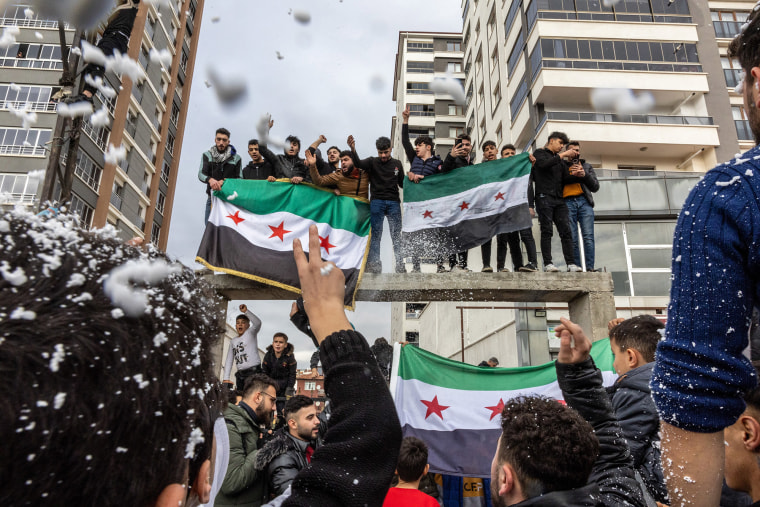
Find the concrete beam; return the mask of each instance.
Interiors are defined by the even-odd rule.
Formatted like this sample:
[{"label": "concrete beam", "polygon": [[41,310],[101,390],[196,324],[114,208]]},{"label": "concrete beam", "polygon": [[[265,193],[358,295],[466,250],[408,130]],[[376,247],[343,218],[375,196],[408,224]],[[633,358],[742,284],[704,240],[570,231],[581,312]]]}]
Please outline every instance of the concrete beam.
[{"label": "concrete beam", "polygon": [[[370,302],[427,302],[440,301],[475,302],[565,302],[569,304],[570,318],[582,325],[593,341],[607,336],[606,323],[615,317],[612,276],[608,273],[492,273],[464,272],[437,274],[418,273],[398,274],[364,274],[357,293],[357,301]],[[200,275],[207,281],[227,300],[293,300],[296,296],[293,292],[232,275],[214,274],[207,270]]]}]

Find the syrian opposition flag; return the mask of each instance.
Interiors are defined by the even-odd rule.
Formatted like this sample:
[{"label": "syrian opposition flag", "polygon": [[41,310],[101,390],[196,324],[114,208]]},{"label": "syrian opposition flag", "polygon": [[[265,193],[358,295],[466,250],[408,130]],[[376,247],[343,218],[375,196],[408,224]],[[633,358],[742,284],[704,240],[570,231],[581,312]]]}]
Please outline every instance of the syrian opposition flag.
[{"label": "syrian opposition flag", "polygon": [[[500,435],[501,413],[505,403],[516,396],[540,395],[556,399],[564,404],[557,380],[554,363],[518,368],[490,368],[478,367],[447,359],[416,347],[395,345],[391,389],[404,436],[414,436],[424,441],[429,447],[430,472],[466,477],[490,478],[490,464]],[[590,354],[603,373],[604,385],[612,385],[616,376],[612,368],[613,359],[608,339],[595,342]]]},{"label": "syrian opposition flag", "polygon": [[460,252],[481,245],[498,234],[518,231],[532,226],[528,205],[527,192],[531,166],[528,154],[524,154],[456,169],[446,174],[427,176],[418,185],[407,181],[404,186],[403,221],[402,229],[407,250],[410,255],[426,256],[444,253]]},{"label": "syrian opposition flag", "polygon": [[370,207],[366,200],[342,196],[306,184],[296,185],[290,183],[252,180],[227,179],[220,191],[214,193],[212,209],[196,260],[214,271],[221,271],[300,293],[300,285],[292,248],[293,240],[299,238],[308,256],[310,225],[316,224],[319,231],[322,259],[333,262],[343,271],[346,281],[345,305],[353,310],[355,292],[363,271],[370,234]]}]

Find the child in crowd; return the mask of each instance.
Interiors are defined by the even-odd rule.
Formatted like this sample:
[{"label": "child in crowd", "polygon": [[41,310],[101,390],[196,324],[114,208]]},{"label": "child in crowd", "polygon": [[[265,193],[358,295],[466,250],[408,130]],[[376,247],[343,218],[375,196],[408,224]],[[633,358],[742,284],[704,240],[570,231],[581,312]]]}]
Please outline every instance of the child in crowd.
[{"label": "child in crowd", "polygon": [[662,336],[663,323],[651,315],[640,315],[623,321],[610,329],[610,345],[614,358],[613,367],[619,376],[614,385],[608,388],[614,410],[629,446],[634,462],[634,467],[640,475],[649,493],[656,501],[667,503],[667,491],[665,487],[660,460],[659,433],[659,417],[651,397],[649,385],[654,364],[656,347]]},{"label": "child in crowd", "polygon": [[439,507],[439,503],[432,497],[418,490],[422,477],[428,473],[429,467],[427,462],[428,456],[428,449],[426,444],[420,439],[413,437],[407,437],[402,440],[396,471],[399,478],[398,485],[390,489],[383,503],[383,507]]}]

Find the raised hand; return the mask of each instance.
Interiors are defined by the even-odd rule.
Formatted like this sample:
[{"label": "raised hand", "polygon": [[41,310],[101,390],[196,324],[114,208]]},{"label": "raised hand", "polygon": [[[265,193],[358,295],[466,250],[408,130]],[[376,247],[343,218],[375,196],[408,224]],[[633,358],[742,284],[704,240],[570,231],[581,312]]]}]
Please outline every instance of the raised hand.
[{"label": "raised hand", "polygon": [[410,115],[410,106],[407,104],[405,109],[402,112],[403,123],[408,123]]}]

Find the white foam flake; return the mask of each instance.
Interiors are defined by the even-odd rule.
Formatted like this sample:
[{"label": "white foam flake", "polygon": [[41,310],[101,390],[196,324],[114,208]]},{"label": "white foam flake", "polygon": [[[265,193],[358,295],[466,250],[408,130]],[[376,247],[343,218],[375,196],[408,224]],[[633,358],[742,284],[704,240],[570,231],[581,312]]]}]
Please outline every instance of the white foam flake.
[{"label": "white foam flake", "polygon": [[[97,89],[105,98],[110,99],[116,97],[117,93],[113,88],[104,81],[102,77],[98,76],[94,77],[88,74],[84,78],[87,84]],[[76,48],[72,48],[72,50]]]},{"label": "white foam flake", "polygon": [[122,318],[125,314],[123,310],[119,308],[116,308],[111,311],[111,314],[112,318],[117,319]]},{"label": "white foam flake", "polygon": [[195,426],[191,432],[186,447],[185,459],[193,458],[195,454],[195,449],[197,445],[203,443],[204,441],[203,433],[201,429]]},{"label": "white foam flake", "polygon": [[81,286],[86,282],[86,278],[83,274],[79,273],[73,273],[67,282],[66,287],[68,288]]},{"label": "white foam flake", "polygon": [[110,143],[104,155],[104,159],[107,164],[117,165],[126,159],[126,148],[122,145],[116,147]]},{"label": "white foam flake", "polygon": [[727,187],[737,182],[742,178],[738,175],[733,177],[730,180],[726,181],[717,181],[716,180],[715,185],[721,187]]},{"label": "white foam flake", "polygon": [[463,86],[460,80],[455,78],[448,73],[444,78],[436,78],[429,84],[429,88],[436,96],[450,96],[457,105],[464,105],[466,102],[466,98]]},{"label": "white foam flake", "polygon": [[23,10],[25,18],[29,20],[34,19],[35,15],[35,12],[30,8],[28,7]]},{"label": "white foam flake", "polygon": [[61,362],[65,359],[65,350],[63,344],[58,343],[54,347],[54,351],[51,358],[49,363],[49,367],[52,372],[56,372],[59,371],[59,366]]},{"label": "white foam flake", "polygon": [[744,174],[748,177],[752,177],[753,175],[754,174],[752,169],[747,169]]},{"label": "white foam flake", "polygon": [[214,66],[210,66],[207,70],[207,76],[208,80],[212,85],[221,104],[227,107],[232,107],[237,105],[246,99],[248,92],[247,82],[244,75],[231,73],[227,70],[223,73],[217,70]]},{"label": "white foam flake", "polygon": [[128,449],[124,447],[118,446],[117,446],[115,450],[116,453],[127,453],[128,451]]},{"label": "white foam flake", "polygon": [[142,389],[146,387],[150,384],[150,380],[144,380],[142,374],[137,374],[133,376],[134,381],[137,382],[139,388]]},{"label": "white foam flake", "polygon": [[180,271],[179,266],[172,266],[164,261],[131,260],[113,269],[109,274],[104,283],[104,291],[116,307],[122,309],[129,317],[137,317],[145,313],[148,303],[148,296],[146,290],[132,287],[132,282],[144,283],[150,285],[155,284]]},{"label": "white foam flake", "polygon": [[72,297],[72,302],[77,303],[79,303],[93,300],[93,296],[88,292],[84,292],[77,296],[73,298]]},{"label": "white foam flake", "polygon": [[17,108],[9,103],[7,107],[8,110],[12,115],[21,120],[23,130],[29,130],[31,126],[37,122],[38,118],[37,112],[31,111],[31,103],[25,103],[23,107]]},{"label": "white foam flake", "polygon": [[70,104],[60,103],[57,106],[57,111],[58,115],[69,118],[81,117],[89,115],[93,112],[93,107],[91,103],[87,101],[83,101]]},{"label": "white foam flake", "polygon": [[30,310],[26,310],[22,307],[16,307],[11,313],[9,317],[12,320],[36,320],[36,313]]},{"label": "white foam flake", "polygon": [[641,92],[635,95],[633,90],[625,88],[596,88],[591,91],[590,96],[593,108],[597,111],[608,111],[623,115],[646,114],[651,110],[654,105],[654,98],[652,94],[648,92]]},{"label": "white foam flake", "polygon": [[234,190],[233,194],[227,197],[227,201],[231,201],[235,200],[238,196],[238,193],[235,191]]},{"label": "white foam flake", "polygon": [[160,346],[168,341],[168,339],[165,333],[163,332],[159,332],[154,336],[153,341],[155,347],[160,347]]},{"label": "white foam flake", "polygon": [[311,22],[311,15],[308,11],[302,10],[294,10],[292,13],[294,20],[301,24],[306,25]]},{"label": "white foam flake", "polygon": [[155,62],[159,63],[163,67],[169,69],[173,60],[173,56],[171,52],[167,49],[163,49],[159,50],[152,48],[149,53],[149,58],[151,62]]},{"label": "white foam flake", "polygon": [[3,261],[0,265],[0,275],[9,283],[14,286],[20,286],[26,283],[28,279],[23,268],[17,267],[12,271],[10,270],[10,266],[7,261]]},{"label": "white foam flake", "polygon": [[0,49],[5,49],[17,43],[16,36],[20,35],[20,30],[18,26],[13,25],[5,28],[0,36]]},{"label": "white foam flake", "polygon": [[57,410],[61,408],[65,402],[67,394],[68,393],[62,392],[60,392],[55,395],[53,403],[53,408]]},{"label": "white foam flake", "polygon": [[88,121],[94,128],[106,127],[110,127],[110,116],[108,110],[104,104],[100,109],[91,115]]}]

